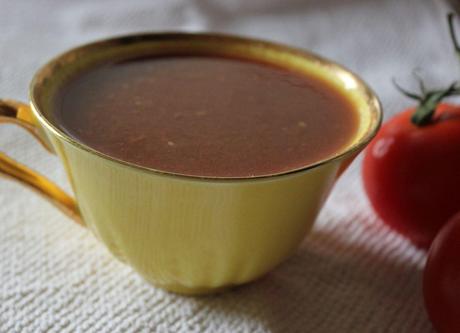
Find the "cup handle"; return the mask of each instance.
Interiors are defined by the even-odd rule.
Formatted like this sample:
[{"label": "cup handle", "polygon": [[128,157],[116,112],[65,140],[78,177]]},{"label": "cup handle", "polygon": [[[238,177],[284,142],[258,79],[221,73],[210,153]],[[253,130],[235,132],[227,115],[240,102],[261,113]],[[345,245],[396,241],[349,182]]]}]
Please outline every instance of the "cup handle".
[{"label": "cup handle", "polygon": [[[15,180],[37,192],[80,225],[84,225],[77,205],[75,199],[70,196],[59,187],[45,177],[5,155],[4,153],[0,152],[0,176],[4,176]],[[0,99],[0,124],[5,123],[10,123],[18,125],[26,130],[35,137],[48,152],[54,153],[51,147],[39,132],[39,128],[35,123],[35,119],[29,106],[25,104],[16,101]]]}]

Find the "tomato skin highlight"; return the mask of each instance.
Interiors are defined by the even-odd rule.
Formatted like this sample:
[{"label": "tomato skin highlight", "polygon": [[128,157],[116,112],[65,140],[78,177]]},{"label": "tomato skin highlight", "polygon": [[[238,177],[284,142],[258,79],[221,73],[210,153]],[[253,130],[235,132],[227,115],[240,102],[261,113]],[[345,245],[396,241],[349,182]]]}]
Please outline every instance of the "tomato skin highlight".
[{"label": "tomato skin highlight", "polygon": [[426,310],[431,321],[438,333],[453,333],[460,332],[460,213],[452,218],[442,229],[435,239],[430,249],[424,273],[423,282],[423,290]]},{"label": "tomato skin highlight", "polygon": [[411,122],[411,117],[415,111],[413,107],[398,114],[386,122],[366,150],[363,163],[363,174],[364,188],[375,211],[384,222],[410,240],[416,245],[422,248],[428,248],[436,235],[441,228],[451,216],[460,210],[460,106],[442,103],[438,105],[436,112],[431,123],[424,126],[417,126]]}]

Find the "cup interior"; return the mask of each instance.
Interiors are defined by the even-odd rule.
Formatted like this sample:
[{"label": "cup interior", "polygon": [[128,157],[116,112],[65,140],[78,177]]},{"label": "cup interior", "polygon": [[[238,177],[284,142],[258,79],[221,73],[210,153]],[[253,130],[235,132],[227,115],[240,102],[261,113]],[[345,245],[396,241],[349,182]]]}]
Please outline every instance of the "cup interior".
[{"label": "cup interior", "polygon": [[[342,92],[353,104],[359,116],[359,123],[357,131],[347,147],[328,158],[306,167],[307,169],[334,159],[344,157],[364,147],[376,133],[380,124],[382,116],[381,107],[378,99],[369,87],[354,73],[335,63],[312,53],[268,42],[232,36],[211,34],[163,33],[136,35],[110,39],[89,44],[73,49],[55,58],[39,70],[32,81],[30,89],[30,97],[33,109],[40,122],[57,136],[73,145],[112,160],[117,160],[100,153],[88,146],[69,137],[60,127],[53,114],[52,100],[55,95],[67,80],[87,69],[109,62],[116,62],[140,57],[178,55],[192,55],[219,56],[244,59],[268,64],[305,74],[332,85]],[[138,168],[144,167],[131,165]]]}]

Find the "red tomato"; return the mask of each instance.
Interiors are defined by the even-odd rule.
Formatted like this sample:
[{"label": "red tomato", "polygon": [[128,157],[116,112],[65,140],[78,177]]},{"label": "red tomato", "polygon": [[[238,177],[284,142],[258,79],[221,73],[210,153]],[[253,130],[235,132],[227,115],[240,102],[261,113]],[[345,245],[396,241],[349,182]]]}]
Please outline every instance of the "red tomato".
[{"label": "red tomato", "polygon": [[426,309],[435,329],[440,333],[455,333],[460,332],[460,262],[459,258],[460,250],[460,214],[456,214],[443,228],[435,239],[430,249],[429,254],[424,273],[423,286],[424,296]]},{"label": "red tomato", "polygon": [[395,116],[384,125],[367,149],[364,159],[363,170],[364,187],[376,212],[384,222],[408,238],[416,245],[424,248],[428,248],[435,236],[448,219],[455,213],[460,210],[460,106],[445,104],[439,104],[430,123],[423,126],[417,126],[411,122],[411,117],[414,113],[415,109],[409,109]]}]

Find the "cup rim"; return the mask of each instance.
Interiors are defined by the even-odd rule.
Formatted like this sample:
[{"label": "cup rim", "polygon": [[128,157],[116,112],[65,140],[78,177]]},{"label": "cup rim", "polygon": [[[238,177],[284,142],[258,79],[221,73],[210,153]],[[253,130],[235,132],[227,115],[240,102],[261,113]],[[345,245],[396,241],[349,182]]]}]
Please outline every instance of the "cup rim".
[{"label": "cup rim", "polygon": [[[227,34],[194,32],[157,32],[153,33],[132,34],[103,39],[73,48],[54,57],[39,69],[32,78],[29,88],[29,98],[32,111],[41,124],[45,126],[54,135],[75,147],[114,163],[149,173],[186,179],[217,181],[255,180],[268,179],[301,173],[321,166],[331,162],[341,160],[362,150],[374,137],[381,126],[383,115],[381,102],[371,87],[356,74],[345,67],[313,52],[270,41]],[[82,142],[78,141],[67,134],[56,125],[41,111],[34,94],[35,88],[56,67],[62,66],[63,59],[74,58],[79,53],[93,51],[104,47],[128,44],[151,40],[156,41],[187,40],[193,43],[194,41],[203,42],[236,43],[251,44],[285,53],[295,54],[308,61],[331,67],[333,72],[345,74],[352,78],[365,98],[371,118],[368,130],[352,144],[338,153],[302,167],[275,173],[251,176],[205,176],[184,174],[156,169],[132,163],[103,153]]]}]

